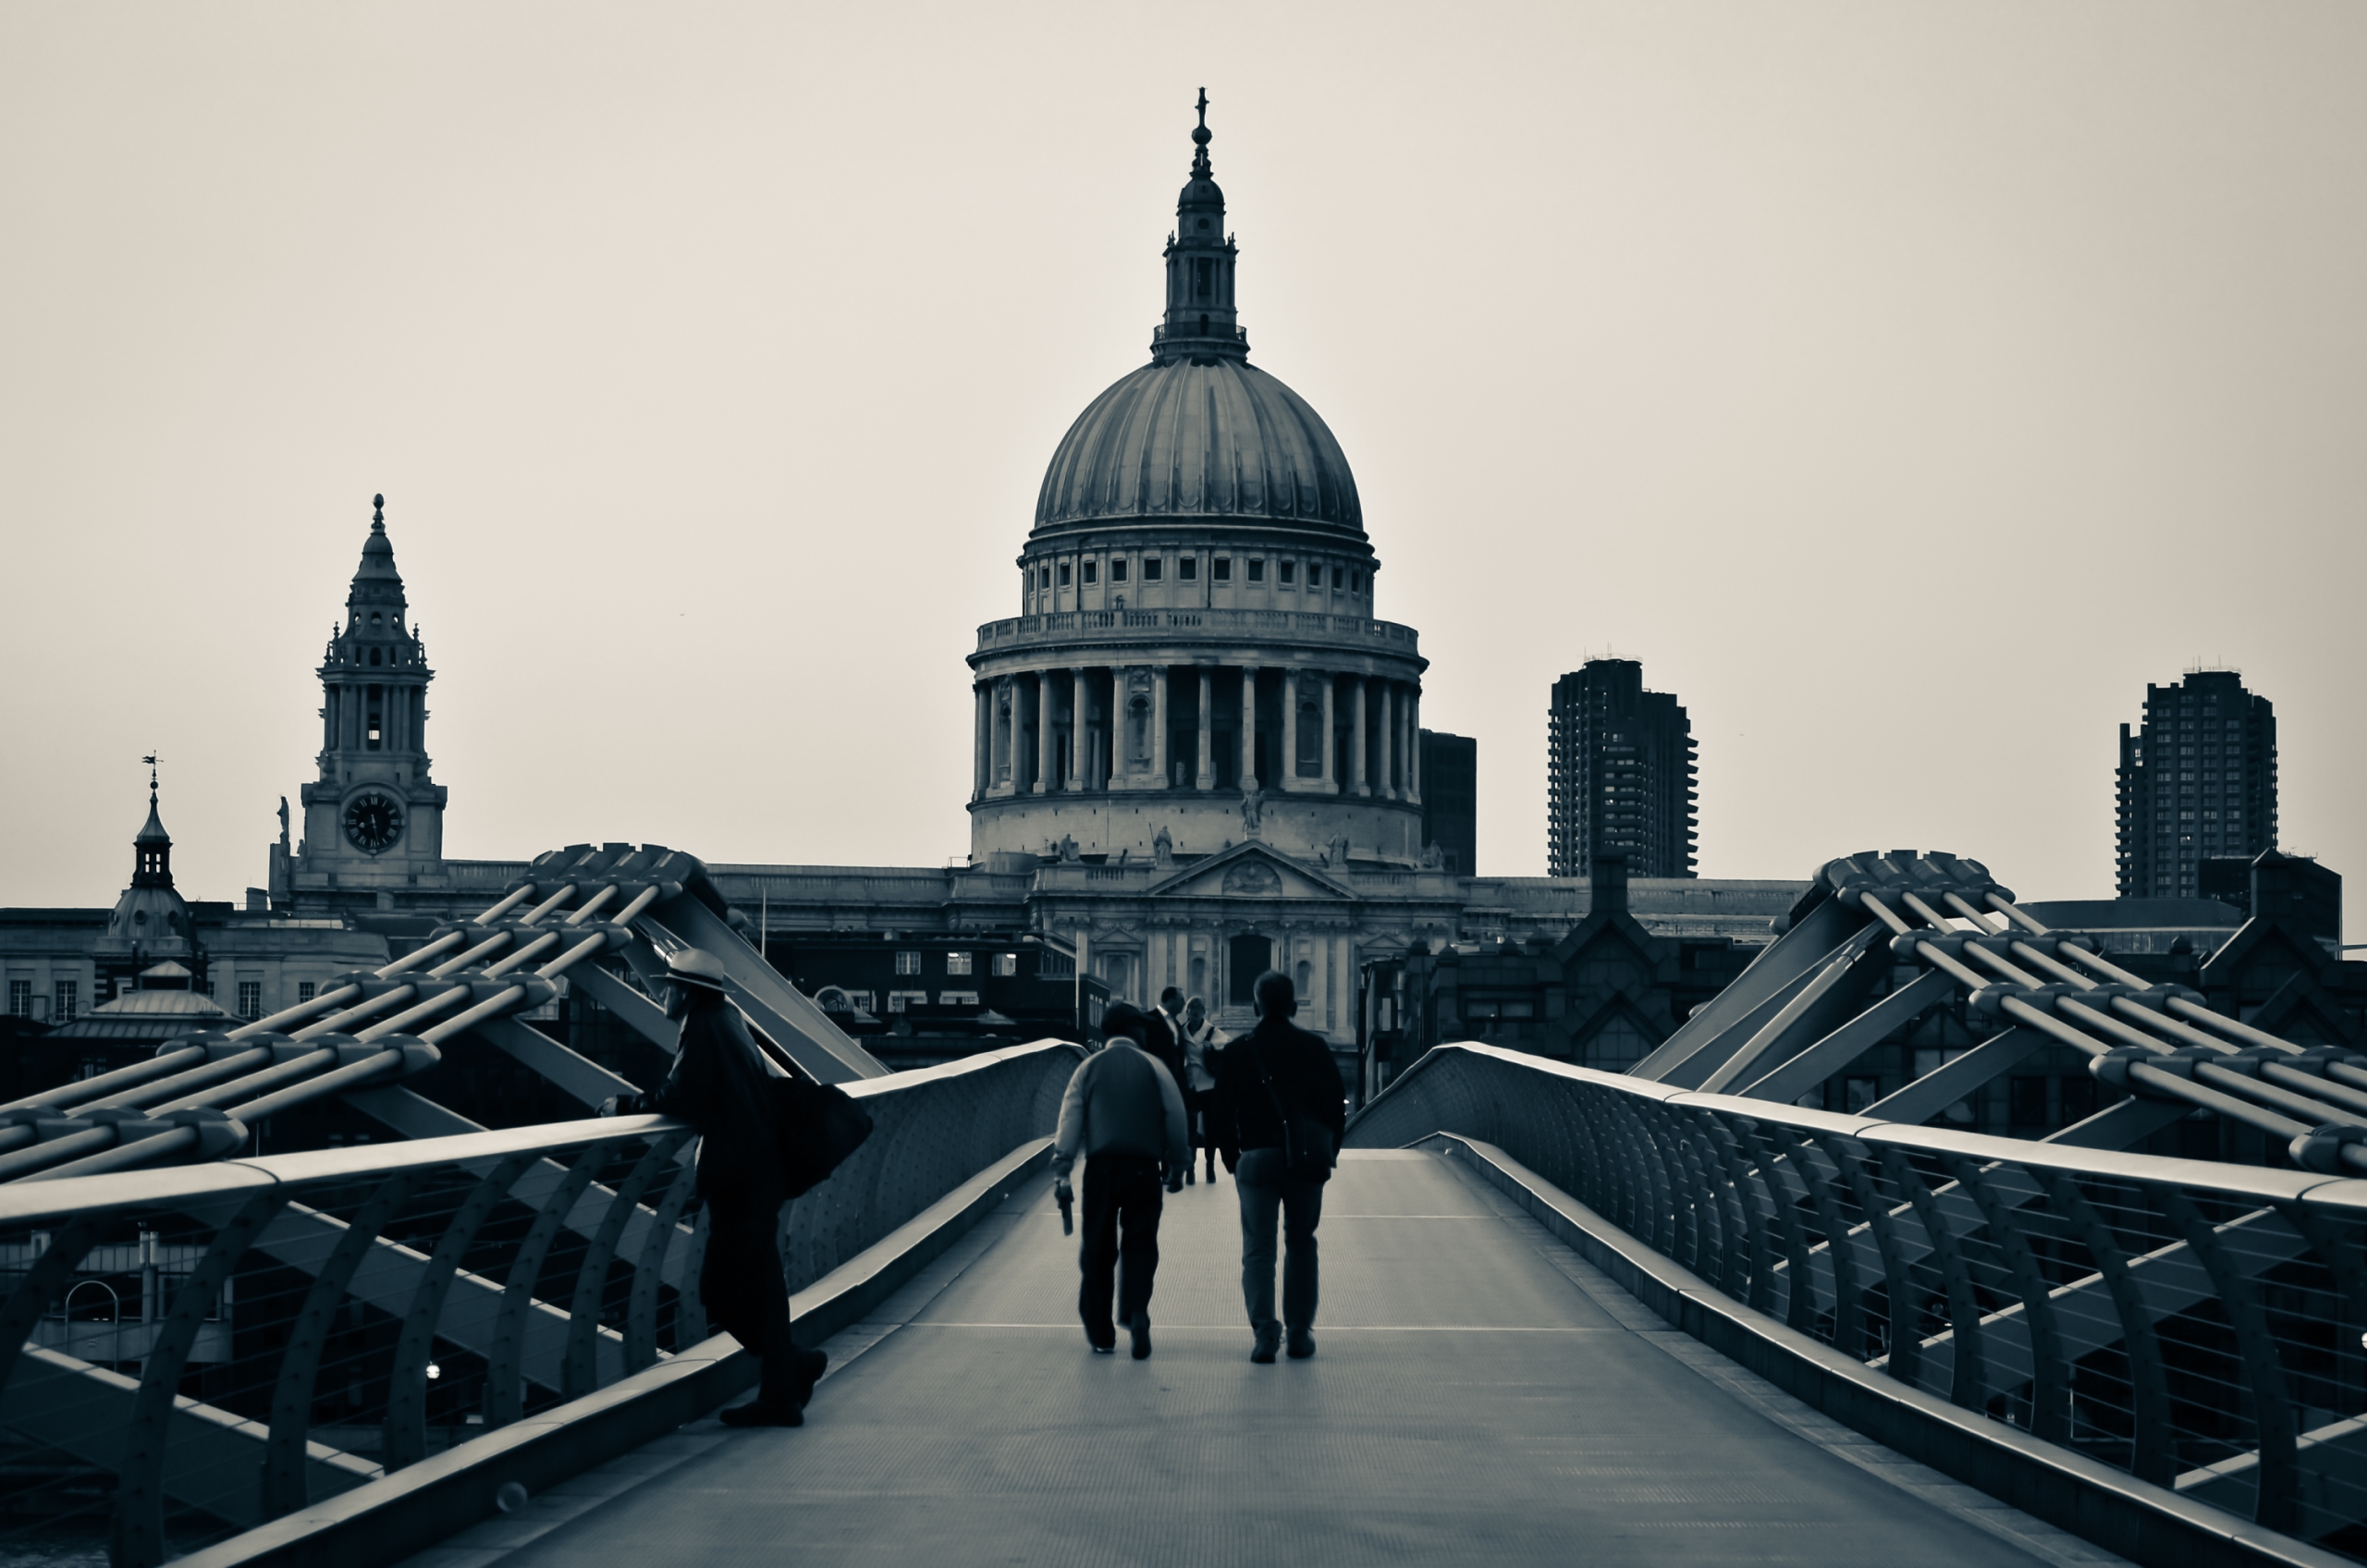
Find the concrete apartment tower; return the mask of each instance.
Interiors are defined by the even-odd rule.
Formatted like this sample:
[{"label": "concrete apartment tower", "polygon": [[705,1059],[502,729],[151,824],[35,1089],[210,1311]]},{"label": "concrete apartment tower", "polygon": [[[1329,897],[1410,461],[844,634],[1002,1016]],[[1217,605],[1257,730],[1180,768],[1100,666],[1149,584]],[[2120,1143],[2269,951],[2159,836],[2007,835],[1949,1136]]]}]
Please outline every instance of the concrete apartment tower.
[{"label": "concrete apartment tower", "polygon": [[1696,748],[1686,710],[1673,694],[1644,691],[1640,662],[1603,657],[1559,679],[1553,687],[1549,719],[1549,875],[1559,877],[1590,876],[1597,852],[1625,856],[1627,874],[1637,877],[1688,878],[1697,876]]},{"label": "concrete apartment tower", "polygon": [[2195,670],[2175,686],[2148,685],[2140,728],[2121,725],[2117,791],[2117,891],[2121,898],[2191,898],[2204,896],[2200,884],[2201,862],[2215,857],[2252,858],[2276,846],[2277,803],[2275,725],[2271,702],[2247,692],[2237,670]]}]

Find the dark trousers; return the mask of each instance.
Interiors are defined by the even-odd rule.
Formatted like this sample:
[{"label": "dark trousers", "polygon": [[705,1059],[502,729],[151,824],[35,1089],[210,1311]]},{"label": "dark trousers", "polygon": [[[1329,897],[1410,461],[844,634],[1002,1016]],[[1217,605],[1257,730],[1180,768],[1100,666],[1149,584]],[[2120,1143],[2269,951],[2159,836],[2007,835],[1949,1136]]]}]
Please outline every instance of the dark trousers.
[{"label": "dark trousers", "polygon": [[803,1371],[808,1359],[798,1353],[791,1335],[788,1292],[779,1242],[780,1204],[708,1199],[709,1236],[699,1280],[700,1300],[713,1326],[730,1334],[761,1361],[763,1373],[760,1399],[767,1405],[795,1404],[804,1396]]},{"label": "dark trousers", "polygon": [[1243,1289],[1245,1309],[1253,1329],[1263,1330],[1275,1324],[1275,1269],[1278,1247],[1278,1219],[1287,1249],[1282,1270],[1282,1322],[1294,1332],[1312,1329],[1318,1299],[1318,1257],[1316,1232],[1320,1219],[1324,1182],[1287,1174],[1281,1148],[1259,1148],[1242,1151],[1235,1173],[1243,1235]]},{"label": "dark trousers", "polygon": [[1111,1315],[1113,1286],[1118,1299],[1116,1322],[1130,1322],[1136,1312],[1147,1309],[1159,1258],[1158,1231],[1164,1199],[1159,1162],[1149,1157],[1099,1154],[1086,1159],[1082,1188],[1080,1316],[1096,1342],[1109,1343],[1116,1332]]},{"label": "dark trousers", "polygon": [[1210,1122],[1215,1096],[1213,1090],[1197,1090],[1184,1089],[1184,1094],[1191,1147],[1204,1151],[1209,1175],[1213,1178],[1217,1153],[1217,1142]]}]

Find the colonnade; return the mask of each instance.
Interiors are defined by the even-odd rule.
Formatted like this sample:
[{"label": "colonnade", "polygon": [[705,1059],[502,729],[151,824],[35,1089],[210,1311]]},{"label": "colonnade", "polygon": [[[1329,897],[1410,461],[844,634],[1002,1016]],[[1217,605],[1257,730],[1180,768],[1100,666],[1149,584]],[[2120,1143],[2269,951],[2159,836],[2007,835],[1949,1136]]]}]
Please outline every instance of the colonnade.
[{"label": "colonnade", "polygon": [[975,685],[974,799],[1104,790],[1240,789],[1353,796],[1419,803],[1419,683],[1383,676],[1243,662],[1220,664],[1057,667],[990,678]]},{"label": "colonnade", "polygon": [[374,711],[380,722],[379,752],[415,752],[421,750],[425,714],[423,683],[334,680],[325,685],[323,714],[325,751],[369,751],[368,722],[373,711],[369,694],[373,685],[381,692]]}]

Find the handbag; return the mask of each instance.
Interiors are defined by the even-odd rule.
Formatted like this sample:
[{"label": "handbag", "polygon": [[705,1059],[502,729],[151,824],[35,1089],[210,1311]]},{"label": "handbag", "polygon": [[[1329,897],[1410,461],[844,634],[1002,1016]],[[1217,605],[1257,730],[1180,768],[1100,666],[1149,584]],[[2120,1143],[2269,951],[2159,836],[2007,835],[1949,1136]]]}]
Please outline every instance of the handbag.
[{"label": "handbag", "polygon": [[1285,1173],[1290,1176],[1318,1181],[1327,1179],[1336,1160],[1331,1130],[1325,1122],[1310,1115],[1291,1113],[1285,1109],[1271,1080],[1262,1047],[1252,1044],[1252,1056],[1260,1082],[1277,1115],[1282,1131]]},{"label": "handbag", "polygon": [[869,1136],[875,1127],[871,1114],[839,1086],[814,1083],[798,1076],[767,1080],[774,1102],[776,1132],[790,1198],[797,1197],[828,1179]]}]

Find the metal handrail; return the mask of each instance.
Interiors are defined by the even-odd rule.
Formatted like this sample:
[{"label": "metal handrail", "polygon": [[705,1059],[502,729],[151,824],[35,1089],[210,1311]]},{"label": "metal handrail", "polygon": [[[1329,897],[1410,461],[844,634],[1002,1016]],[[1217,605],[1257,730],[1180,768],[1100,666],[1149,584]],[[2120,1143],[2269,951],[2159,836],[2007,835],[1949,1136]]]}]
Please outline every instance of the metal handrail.
[{"label": "metal handrail", "polygon": [[[112,1474],[110,1557],[119,1568],[146,1568],[233,1531],[259,1527],[564,1400],[575,1399],[710,1340],[696,1288],[705,1244],[705,1218],[689,1219],[693,1170],[675,1160],[692,1130],[661,1116],[635,1115],[149,1170],[115,1170],[137,1145],[104,1150],[86,1173],[0,1187],[0,1226],[23,1266],[0,1296],[0,1384],[15,1431]],[[786,1283],[799,1292],[878,1244],[963,1182],[1040,1158],[1080,1047],[1051,1039],[846,1085],[874,1117],[875,1134],[787,1215]],[[116,1267],[104,1254],[167,1213],[186,1255],[131,1369],[108,1371],[41,1340],[35,1328],[78,1280]],[[44,1526],[42,1511],[88,1506],[17,1490],[0,1533]],[[411,1047],[387,1048],[279,1093],[385,1070]],[[521,1245],[479,1234],[498,1219],[540,1238],[530,1267]],[[199,1361],[223,1366],[192,1398],[184,1377]],[[347,1334],[368,1310],[391,1333]],[[457,1361],[469,1402],[456,1406],[448,1397]]]},{"label": "metal handrail", "polygon": [[[1978,1134],[1698,1090],[1565,1064],[1476,1041],[1435,1047],[1393,1081],[1348,1124],[1349,1146],[1405,1146],[1447,1134],[1486,1162],[1508,1157],[1585,1207],[1581,1223],[1613,1225],[1699,1277],[1704,1286],[1897,1382],[2038,1439],[2166,1489],[2156,1507],[2212,1506],[2354,1557],[2356,1520],[2367,1516],[2367,1423],[2358,1418],[2367,1306],[2367,1182],[2347,1173],[2271,1169]],[[2135,1065],[2207,1096],[2221,1091]]]}]

